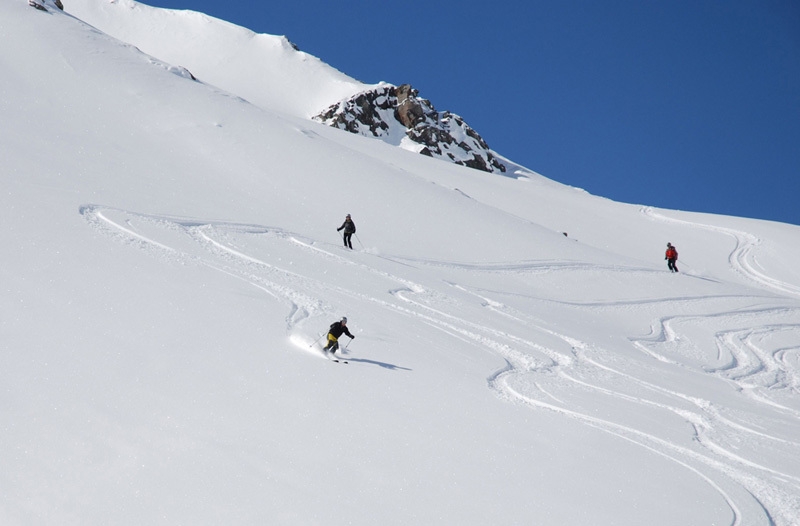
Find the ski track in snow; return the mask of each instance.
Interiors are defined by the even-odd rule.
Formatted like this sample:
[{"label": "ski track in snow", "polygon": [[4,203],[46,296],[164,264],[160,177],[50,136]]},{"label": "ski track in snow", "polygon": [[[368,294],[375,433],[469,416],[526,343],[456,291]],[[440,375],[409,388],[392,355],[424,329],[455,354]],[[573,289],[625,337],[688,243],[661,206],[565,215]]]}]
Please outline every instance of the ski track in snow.
[{"label": "ski track in snow", "polygon": [[729,256],[729,262],[732,269],[748,280],[768,289],[784,294],[800,296],[800,287],[771,277],[759,270],[755,255],[755,249],[762,242],[757,236],[743,231],[722,227],[673,218],[658,213],[651,207],[643,207],[640,212],[650,219],[667,223],[677,224],[724,234],[733,237],[736,243],[735,247]]},{"label": "ski track in snow", "polygon": [[[295,346],[308,350],[314,338],[304,326],[336,315],[340,305],[322,298],[353,298],[430,325],[461,341],[499,356],[505,364],[487,378],[489,388],[503,400],[557,413],[619,438],[676,464],[715,490],[731,510],[731,525],[792,525],[800,513],[800,438],[791,435],[792,423],[800,417],[800,307],[774,304],[741,310],[721,310],[712,314],[668,316],[656,321],[647,336],[630,338],[631,348],[642,356],[644,367],[678,369],[691,376],[711,377],[742,394],[742,407],[724,407],[691,392],[646,381],[614,365],[618,361],[613,351],[592,345],[548,327],[544,323],[493,298],[503,293],[479,290],[450,281],[425,286],[359,261],[374,257],[400,265],[424,265],[453,271],[483,273],[529,273],[559,271],[654,272],[647,268],[629,268],[560,261],[539,261],[485,264],[452,263],[395,256],[363,254],[353,258],[337,254],[333,244],[315,241],[282,229],[260,225],[143,214],[97,205],[82,205],[80,212],[90,226],[99,232],[169,262],[203,266],[244,281],[287,305],[286,332]],[[385,298],[366,295],[264,260],[236,242],[257,235],[260,246],[278,244],[341,267],[365,272],[387,286]],[[758,286],[780,294],[800,295],[800,288],[768,276],[756,268],[754,252],[760,241],[753,234],[666,218],[645,207],[641,212],[654,220],[674,222],[728,234],[737,241],[729,260],[732,269]],[[688,431],[681,434],[666,428],[639,429],[626,424],[624,415],[604,414],[602,400],[609,396],[622,401],[635,411],[654,412],[684,423]],[[525,328],[526,337],[469,320],[461,313],[469,298],[499,318]],[[665,301],[661,299],[588,304],[560,303],[578,309],[617,308]],[[569,399],[572,390],[595,392],[598,406],[582,407]],[[788,459],[786,466],[768,465],[758,457],[763,448],[779,452]],[[717,356],[700,356],[691,339],[700,337],[713,340]],[[696,297],[671,299],[685,306],[713,297]],[[776,316],[786,321],[774,324]]]}]

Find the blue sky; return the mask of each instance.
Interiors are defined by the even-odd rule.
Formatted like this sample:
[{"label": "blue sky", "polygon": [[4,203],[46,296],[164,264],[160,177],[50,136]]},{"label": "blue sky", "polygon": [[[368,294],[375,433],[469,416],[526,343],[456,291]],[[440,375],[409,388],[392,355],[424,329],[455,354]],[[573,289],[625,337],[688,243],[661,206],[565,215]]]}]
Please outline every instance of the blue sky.
[{"label": "blue sky", "polygon": [[550,178],[619,201],[675,209],[744,216],[800,224],[800,62],[800,4],[795,0],[750,0],[510,1],[480,2],[472,0],[381,2],[362,0],[292,0],[257,2],[231,2],[227,0],[144,0],[147,5],[200,11],[262,33],[285,35],[300,48],[362,82],[410,83],[438,109],[460,114],[497,152]]}]

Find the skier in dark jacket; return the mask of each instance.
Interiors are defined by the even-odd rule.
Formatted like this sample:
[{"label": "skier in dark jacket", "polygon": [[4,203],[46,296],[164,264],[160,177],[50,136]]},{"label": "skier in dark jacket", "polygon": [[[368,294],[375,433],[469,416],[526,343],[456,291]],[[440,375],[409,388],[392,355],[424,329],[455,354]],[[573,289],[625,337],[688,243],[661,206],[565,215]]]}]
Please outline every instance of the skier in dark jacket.
[{"label": "skier in dark jacket", "polygon": [[356,227],[354,223],[351,218],[350,214],[347,214],[344,223],[336,230],[339,231],[344,230],[343,236],[344,246],[348,247],[351,249],[353,249],[351,239],[352,235],[356,232]]},{"label": "skier in dark jacket", "polygon": [[678,272],[678,269],[676,265],[676,262],[678,258],[678,253],[676,249],[672,244],[668,242],[667,245],[667,249],[665,254],[665,258],[668,262],[668,267],[671,272]]},{"label": "skier in dark jacket", "polygon": [[327,343],[323,350],[327,352],[335,353],[339,349],[338,339],[343,334],[345,334],[352,339],[356,337],[350,333],[347,327],[347,317],[342,317],[340,321],[334,322],[330,327],[327,337]]}]

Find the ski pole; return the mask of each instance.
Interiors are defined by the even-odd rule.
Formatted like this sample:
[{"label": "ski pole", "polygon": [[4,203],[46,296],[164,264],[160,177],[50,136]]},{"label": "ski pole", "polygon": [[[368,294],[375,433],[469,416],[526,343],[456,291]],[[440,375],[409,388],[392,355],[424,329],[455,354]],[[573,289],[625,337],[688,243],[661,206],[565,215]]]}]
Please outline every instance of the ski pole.
[{"label": "ski pole", "polygon": [[354,235],[358,241],[360,245],[361,245],[363,249],[364,247],[364,246],[362,242],[361,243],[360,239],[356,233],[354,233]]},{"label": "ski pole", "polygon": [[309,345],[309,348],[314,346],[324,335],[322,335],[316,339],[313,343]]}]

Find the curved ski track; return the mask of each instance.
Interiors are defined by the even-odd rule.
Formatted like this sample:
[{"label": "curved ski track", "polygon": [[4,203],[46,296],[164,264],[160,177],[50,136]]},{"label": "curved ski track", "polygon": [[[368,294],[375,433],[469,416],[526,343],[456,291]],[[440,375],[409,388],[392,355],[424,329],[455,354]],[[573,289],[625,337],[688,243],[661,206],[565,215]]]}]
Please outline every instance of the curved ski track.
[{"label": "curved ski track", "polygon": [[[642,361],[638,365],[667,375],[676,368],[695,378],[712,376],[728,388],[742,392],[744,404],[733,408],[664,382],[646,381],[628,371],[615,350],[602,348],[547,327],[545,322],[504,304],[496,297],[513,292],[482,291],[451,282],[426,286],[336,253],[334,247],[276,227],[143,214],[97,205],[84,205],[79,210],[89,225],[103,234],[168,261],[205,266],[244,281],[287,304],[286,333],[301,333],[306,319],[334,316],[338,308],[322,298],[339,297],[355,298],[436,327],[459,340],[499,355],[507,364],[487,378],[489,387],[502,399],[557,413],[612,435],[677,464],[715,490],[731,510],[730,525],[793,525],[800,516],[800,437],[794,435],[800,413],[800,308],[796,301],[742,310],[721,310],[712,314],[663,316],[654,323],[648,336],[630,338],[630,344]],[[333,265],[356,268],[392,285],[385,298],[372,297],[299,271],[276,265],[237,247],[237,239],[257,235],[265,244],[290,244],[310,257],[326,259]],[[654,220],[678,222],[731,235],[737,244],[729,259],[731,268],[755,284],[781,294],[799,295],[800,288],[772,278],[757,270],[752,256],[760,241],[749,233],[666,218],[645,207],[641,212]],[[469,272],[498,273],[598,270],[596,265],[558,261],[540,261],[479,265],[460,264],[387,256],[365,255],[408,266],[417,264]],[[677,432],[667,427],[638,428],[623,416],[604,413],[601,400],[610,396],[634,411],[654,412],[687,426],[692,432]],[[536,333],[536,340],[470,321],[459,313],[470,298],[489,312]],[[691,339],[700,337],[714,342],[718,356],[701,357]],[[787,458],[785,465],[771,465],[758,454],[765,448]],[[583,407],[587,398],[569,399],[574,390],[595,393],[599,405]],[[652,269],[603,267],[603,271],[648,272]],[[628,308],[628,303],[609,301],[602,308]],[[580,310],[595,306],[564,303]],[[699,298],[675,298],[684,305]],[[647,305],[647,300],[636,300],[636,308]]]},{"label": "curved ski track", "polygon": [[650,219],[668,223],[678,224],[728,235],[734,238],[736,246],[729,256],[729,261],[731,268],[745,278],[763,287],[781,294],[800,296],[800,287],[771,277],[763,273],[758,267],[755,256],[755,250],[761,243],[761,239],[754,235],[746,232],[724,227],[693,222],[669,217],[658,213],[651,207],[643,207],[640,212]]}]

